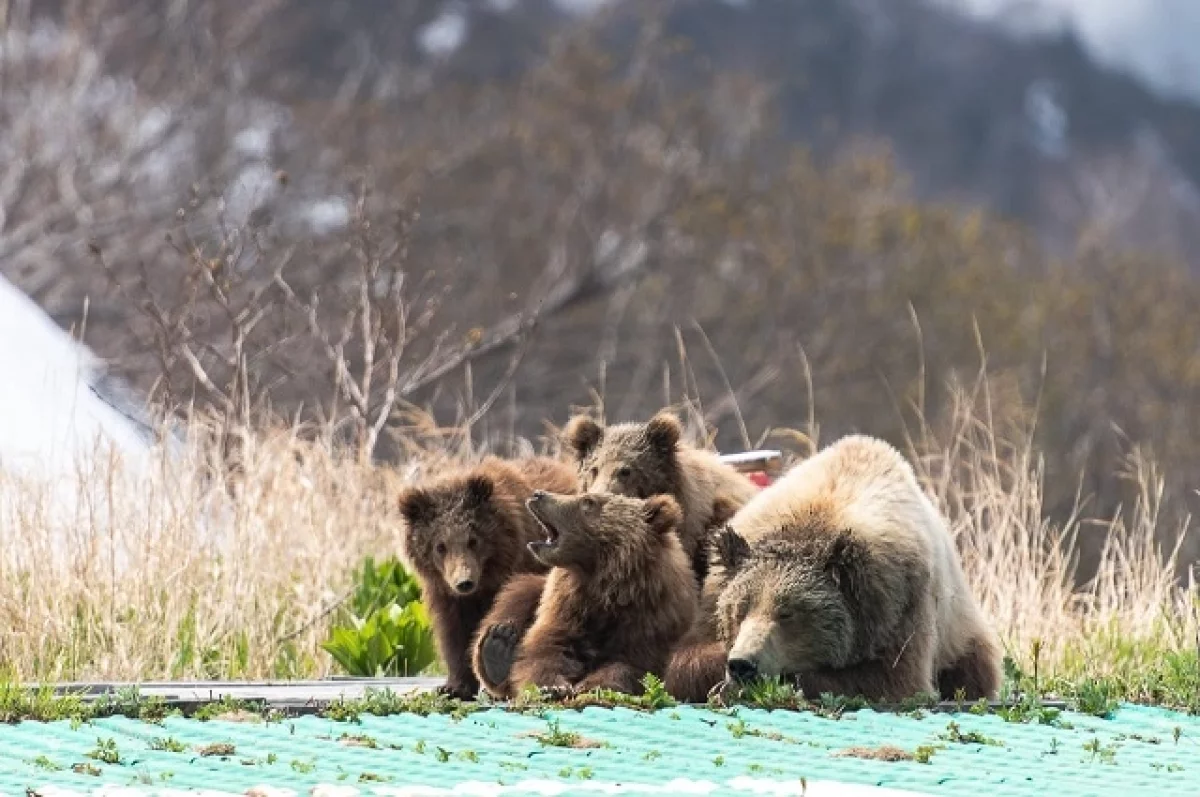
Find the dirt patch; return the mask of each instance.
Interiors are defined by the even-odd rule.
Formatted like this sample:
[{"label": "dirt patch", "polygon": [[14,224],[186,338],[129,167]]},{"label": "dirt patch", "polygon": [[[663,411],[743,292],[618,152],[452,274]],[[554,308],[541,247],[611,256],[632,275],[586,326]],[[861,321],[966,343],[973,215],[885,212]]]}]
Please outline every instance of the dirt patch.
[{"label": "dirt patch", "polygon": [[851,757],[863,759],[889,762],[914,761],[914,755],[896,746],[884,745],[874,748],[856,746],[837,751],[832,754],[836,757]]}]

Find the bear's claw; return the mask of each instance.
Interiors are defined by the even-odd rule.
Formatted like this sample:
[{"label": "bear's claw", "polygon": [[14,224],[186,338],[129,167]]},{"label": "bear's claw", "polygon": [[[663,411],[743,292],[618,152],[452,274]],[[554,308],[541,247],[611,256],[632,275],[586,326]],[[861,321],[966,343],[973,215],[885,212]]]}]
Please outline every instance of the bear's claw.
[{"label": "bear's claw", "polygon": [[469,683],[445,683],[437,687],[436,692],[440,695],[444,695],[461,700],[469,700],[475,697],[476,691]]}]

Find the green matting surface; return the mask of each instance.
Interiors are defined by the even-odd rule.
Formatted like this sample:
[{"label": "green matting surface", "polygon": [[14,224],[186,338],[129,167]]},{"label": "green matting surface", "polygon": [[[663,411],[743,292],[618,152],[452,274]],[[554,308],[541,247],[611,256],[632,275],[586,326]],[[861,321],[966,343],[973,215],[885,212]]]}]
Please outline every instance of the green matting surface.
[{"label": "green matting surface", "polygon": [[[884,796],[890,792],[860,787],[877,786],[917,794],[1064,797],[1088,795],[1200,795],[1200,718],[1150,708],[1123,706],[1108,720],[1064,711],[1057,726],[1022,724],[967,713],[908,715],[857,711],[835,719],[809,713],[747,709],[721,713],[688,706],[645,714],[624,708],[545,712],[541,716],[490,709],[457,720],[441,715],[362,716],[356,723],[309,716],[272,722],[201,721],[168,716],[161,725],[117,717],[82,724],[25,722],[0,727],[0,794],[162,795],[184,793],[273,795],[530,794],[791,794]],[[928,762],[867,760],[836,755],[850,747],[877,748],[887,744],[911,753],[926,745],[934,748]],[[580,735],[575,747],[546,745],[533,734],[545,734],[554,720],[562,733]],[[108,764],[87,755],[109,738],[120,761]],[[156,748],[155,740],[167,738],[178,752]],[[87,765],[91,772],[72,772],[73,765]]]}]

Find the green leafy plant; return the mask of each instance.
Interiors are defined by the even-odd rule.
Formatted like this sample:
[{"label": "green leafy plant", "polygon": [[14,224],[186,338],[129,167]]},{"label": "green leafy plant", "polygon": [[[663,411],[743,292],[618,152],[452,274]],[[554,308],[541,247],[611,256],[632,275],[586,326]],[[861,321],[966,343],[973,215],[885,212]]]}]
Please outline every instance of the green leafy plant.
[{"label": "green leafy plant", "polygon": [[367,556],[355,578],[355,586],[344,610],[342,622],[335,624],[322,647],[351,675],[363,677],[409,676],[420,673],[438,661],[431,624],[426,609],[420,601],[420,586],[396,558],[390,558],[378,564]]},{"label": "green leafy plant", "polygon": [[116,744],[115,739],[111,738],[106,739],[98,738],[96,747],[92,750],[84,754],[88,757],[109,764],[118,764],[121,760],[121,756]]},{"label": "green leafy plant", "polygon": [[394,604],[402,607],[420,600],[421,595],[419,581],[404,568],[399,558],[391,557],[378,563],[370,556],[366,556],[355,577],[353,590],[342,613],[361,618],[369,617],[374,612]]}]

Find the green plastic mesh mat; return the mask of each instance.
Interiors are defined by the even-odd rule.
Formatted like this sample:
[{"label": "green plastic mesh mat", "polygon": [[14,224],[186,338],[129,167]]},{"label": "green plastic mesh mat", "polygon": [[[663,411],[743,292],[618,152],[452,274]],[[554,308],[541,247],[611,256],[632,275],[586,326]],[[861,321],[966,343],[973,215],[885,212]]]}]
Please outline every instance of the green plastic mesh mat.
[{"label": "green plastic mesh mat", "polygon": [[899,794],[1078,797],[1084,795],[1200,795],[1200,719],[1156,709],[1123,705],[1109,720],[1065,711],[1054,725],[1023,724],[969,713],[908,715],[857,711],[835,719],[807,713],[745,709],[722,713],[688,706],[645,714],[622,708],[518,714],[491,709],[461,718],[407,714],[345,722],[310,716],[276,722],[200,721],[169,716],[160,725],[119,717],[79,724],[27,722],[0,727],[0,793],[18,795],[161,795],[181,793],[274,795],[533,794],[795,794],[876,797]]}]

